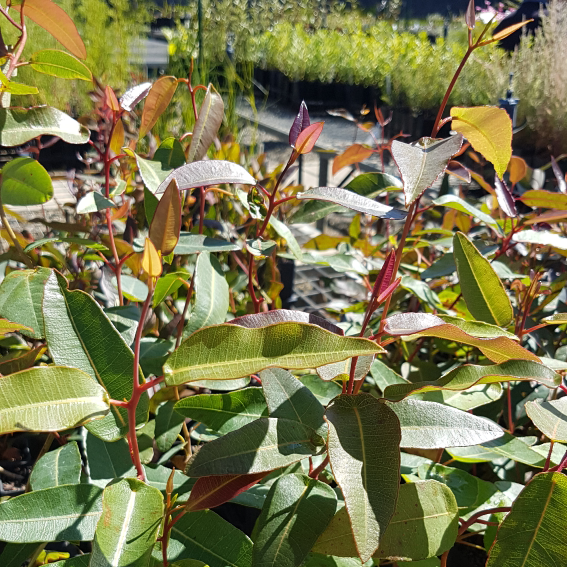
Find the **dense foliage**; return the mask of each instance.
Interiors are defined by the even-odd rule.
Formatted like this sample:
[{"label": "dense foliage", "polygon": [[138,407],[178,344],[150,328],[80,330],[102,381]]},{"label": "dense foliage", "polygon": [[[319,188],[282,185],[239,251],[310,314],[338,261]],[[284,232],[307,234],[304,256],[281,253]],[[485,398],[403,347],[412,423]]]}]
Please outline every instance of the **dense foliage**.
[{"label": "dense foliage", "polygon": [[[345,187],[300,187],[289,184],[289,175],[299,158],[313,150],[324,125],[312,122],[303,103],[289,131],[290,159],[270,172],[264,156],[249,156],[234,141],[217,139],[226,106],[215,88],[168,76],[132,87],[119,99],[110,85],[95,84],[89,129],[52,106],[1,108],[0,144],[11,148],[33,141],[36,155],[52,135],[73,144],[91,143],[90,168],[73,181],[79,199],[66,222],[41,221],[49,233],[34,242],[7,222],[8,207],[40,205],[53,198],[53,179],[33,157],[17,157],[3,166],[0,185],[4,278],[0,286],[0,427],[2,456],[14,461],[23,440],[33,453],[33,469],[19,493],[0,502],[0,564],[9,567],[50,563],[59,567],[349,567],[411,562],[417,565],[467,565],[458,551],[467,545],[488,557],[488,567],[556,567],[566,558],[567,455],[565,265],[567,239],[560,228],[567,215],[567,180],[553,157],[547,174],[530,170],[522,159],[512,155],[512,123],[505,110],[487,106],[446,107],[459,71],[446,89],[431,135],[411,144],[396,139],[370,146],[353,145],[334,160],[335,170],[358,163],[373,153],[393,155],[399,176],[380,172],[358,175]],[[26,0],[23,6],[0,10],[20,34],[1,76],[3,93],[15,98],[36,92],[34,86],[13,81],[17,66],[25,62],[35,72],[91,82],[85,45],[68,15],[49,0]],[[324,316],[282,307],[282,259],[332,268],[351,275],[340,283],[363,298]],[[142,143],[180,90],[189,99],[194,122],[191,133],[164,139],[156,149]],[[334,212],[349,218],[348,236],[320,235],[300,247],[290,225],[323,219]],[[66,50],[41,49],[23,58],[28,19],[45,28]],[[499,38],[475,27],[471,1],[466,17],[468,40],[462,62]],[[450,121],[454,135],[438,139],[439,128]],[[237,520],[226,521],[226,502],[237,508]],[[375,118],[383,127],[388,120],[376,108]],[[473,158],[473,169],[463,166],[464,153]]]}]

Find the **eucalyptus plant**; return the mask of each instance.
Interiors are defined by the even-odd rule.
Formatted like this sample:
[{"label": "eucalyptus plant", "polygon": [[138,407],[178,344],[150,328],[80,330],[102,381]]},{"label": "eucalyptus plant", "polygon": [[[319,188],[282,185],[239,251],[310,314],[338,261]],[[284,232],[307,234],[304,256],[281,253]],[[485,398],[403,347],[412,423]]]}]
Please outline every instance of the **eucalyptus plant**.
[{"label": "eucalyptus plant", "polygon": [[[51,107],[0,108],[2,145],[13,146],[35,140],[40,152],[44,135],[57,136],[71,143],[91,143],[90,170],[76,179],[75,216],[64,222],[45,221],[48,236],[32,242],[9,226],[9,206],[43,204],[54,195],[50,176],[33,158],[16,158],[2,168],[0,213],[10,248],[3,256],[7,272],[0,286],[1,333],[0,430],[6,445],[23,436],[42,444],[23,493],[0,502],[1,565],[10,567],[51,562],[59,567],[264,567],[380,565],[404,561],[425,565],[456,563],[448,554],[467,542],[488,553],[488,567],[553,566],[565,564],[567,421],[563,382],[566,314],[561,312],[567,239],[557,228],[567,215],[567,184],[556,160],[550,162],[554,177],[544,189],[522,159],[512,155],[512,123],[505,111],[495,107],[452,107],[445,118],[447,102],[467,58],[477,49],[515,31],[516,27],[487,38],[488,27],[475,31],[473,1],[467,10],[468,50],[447,89],[431,136],[410,144],[398,140],[338,157],[337,169],[373,153],[392,153],[400,176],[380,172],[359,175],[345,187],[298,188],[288,181],[299,157],[312,151],[324,125],[312,122],[303,103],[289,132],[290,158],[271,172],[263,156],[250,156],[231,139],[218,139],[225,106],[214,87],[170,76],[136,86],[119,97],[110,86],[95,82],[90,130]],[[20,64],[63,78],[92,78],[82,61],[86,50],[70,18],[49,0],[27,0],[1,9],[3,17],[20,32],[20,40],[7,55],[2,89],[13,96],[31,88],[11,81]],[[365,299],[326,317],[281,307],[278,257],[357,274]],[[192,132],[158,141],[150,132],[178,89],[186,90],[196,121]],[[288,225],[318,220],[336,211],[353,216],[347,237],[318,236],[301,247]],[[27,17],[44,27],[70,52],[47,50],[22,61]],[[258,510],[247,534],[214,511],[226,503]],[[486,194],[481,198],[448,191],[448,174],[468,183],[472,177]],[[460,162],[465,151],[478,163],[488,161],[496,174],[492,183]],[[73,553],[48,551],[53,542],[69,542]],[[448,121],[456,134],[440,139],[437,132]],[[440,193],[432,200],[430,187],[442,177]]]}]

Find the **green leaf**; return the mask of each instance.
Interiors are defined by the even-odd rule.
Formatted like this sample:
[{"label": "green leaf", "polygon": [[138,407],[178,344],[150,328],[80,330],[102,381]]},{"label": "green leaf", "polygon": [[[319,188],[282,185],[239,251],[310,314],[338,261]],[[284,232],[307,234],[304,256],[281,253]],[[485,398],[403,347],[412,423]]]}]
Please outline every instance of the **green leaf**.
[{"label": "green leaf", "polygon": [[442,206],[459,211],[474,217],[486,224],[500,230],[497,220],[489,216],[459,197],[454,195],[444,195],[432,201],[432,204],[436,206]]},{"label": "green leaf", "polygon": [[6,543],[0,555],[0,564],[4,567],[21,567],[21,565],[31,557],[38,547],[38,543],[24,544],[20,544]]},{"label": "green leaf", "polygon": [[89,553],[82,555],[78,556],[50,564],[50,567],[89,567],[89,565],[91,554]]},{"label": "green leaf", "polygon": [[47,106],[39,106],[41,107],[23,108],[16,107],[10,108],[0,108],[0,145],[11,147],[21,145],[37,137],[44,135],[56,136],[71,144],[85,144],[89,139],[90,133],[88,129],[66,114],[55,108]]},{"label": "green leaf", "polygon": [[561,383],[561,376],[552,370],[541,364],[532,361],[516,360],[511,360],[497,365],[480,366],[474,365],[464,365],[451,371],[435,381],[392,385],[387,387],[383,396],[392,401],[398,401],[411,394],[428,392],[436,390],[466,390],[477,384],[488,384],[511,381],[536,381],[550,388],[556,388]]},{"label": "green leaf", "polygon": [[389,402],[388,406],[394,411],[400,422],[402,434],[401,447],[430,449],[435,448],[470,446],[486,442],[501,437],[504,433],[503,429],[491,420],[433,402],[406,399],[402,401],[393,403]]},{"label": "green leaf", "polygon": [[508,433],[504,433],[504,435],[491,441],[483,442],[482,444],[469,447],[451,447],[447,444],[447,451],[455,460],[463,462],[489,462],[502,457],[534,467],[543,468],[545,462],[545,458],[522,441]]},{"label": "green leaf", "polygon": [[288,371],[278,368],[263,370],[260,374],[262,386],[270,417],[290,419],[298,422],[313,429],[324,438],[327,434],[327,427],[324,417],[324,408],[308,388],[304,385]]},{"label": "green leaf", "polygon": [[406,207],[410,205],[428,188],[432,186],[439,176],[443,174],[451,157],[459,151],[464,140],[461,134],[444,139],[437,139],[425,137],[413,143],[409,144],[394,140],[391,145],[391,152],[403,180]]},{"label": "green leaf", "polygon": [[389,385],[400,384],[407,384],[408,381],[388,367],[385,363],[380,360],[376,359],[373,363],[370,370],[371,377],[378,388],[383,392]]},{"label": "green leaf", "polygon": [[25,85],[8,80],[6,76],[0,70],[0,82],[3,84],[0,88],[0,93],[8,93],[14,95],[31,95],[38,94],[38,90],[37,87]]},{"label": "green leaf", "polygon": [[506,337],[516,341],[520,339],[512,333],[505,330],[500,327],[479,321],[467,320],[461,318],[448,315],[439,315],[437,316],[445,322],[455,326],[472,336],[479,338],[489,338]]},{"label": "green leaf", "polygon": [[530,244],[537,244],[543,246],[551,246],[563,251],[567,250],[567,238],[559,234],[544,230],[540,231],[530,230],[523,230],[514,234],[512,241]]},{"label": "green leaf", "polygon": [[[134,277],[122,274],[121,280],[122,286],[122,292],[125,298],[135,302],[144,302],[149,292],[147,285],[140,280]],[[116,285],[116,279],[114,276],[112,279],[113,284]]]},{"label": "green leaf", "polygon": [[541,403],[537,401],[527,401],[525,408],[527,414],[537,428],[547,437],[552,441],[567,442],[567,398],[562,398],[558,400],[545,401]]},{"label": "green leaf", "polygon": [[394,512],[399,488],[400,446],[400,425],[394,412],[369,394],[362,393],[356,396],[344,395],[337,397],[327,409],[326,418],[329,424],[328,447],[331,468],[336,481],[342,491],[350,520],[358,554],[363,562],[369,560],[376,550]]},{"label": "green leaf", "polygon": [[[325,381],[333,380],[342,375],[350,376],[350,372],[353,359],[348,359],[345,361],[325,365],[317,368],[316,371],[320,378]],[[355,372],[355,380],[361,380],[366,377],[374,361],[374,355],[368,356],[358,357]]]},{"label": "green leaf", "polygon": [[170,175],[173,170],[166,162],[145,159],[131,151],[127,151],[128,155],[135,158],[138,169],[145,186],[153,195],[164,180]]},{"label": "green leaf", "polygon": [[324,201],[379,218],[398,220],[402,220],[407,216],[406,212],[378,202],[343,188],[331,187],[316,187],[304,192],[296,193],[296,199],[301,200],[319,200]]},{"label": "green leaf", "polygon": [[75,237],[48,237],[46,238],[38,239],[24,248],[24,252],[28,252],[49,243],[62,242],[74,244],[95,250],[108,251],[109,249],[104,245],[91,240]]},{"label": "green leaf", "polygon": [[318,376],[308,374],[301,376],[301,382],[310,390],[321,405],[326,406],[330,403],[330,401],[340,394],[342,389],[340,385],[334,382],[323,382]]},{"label": "green leaf", "polygon": [[204,445],[194,456],[187,468],[186,475],[193,477],[230,474],[253,474],[283,467],[320,452],[324,441],[314,430],[295,421],[263,417]]},{"label": "green leaf", "polygon": [[159,278],[156,283],[152,303],[153,308],[155,308],[165,300],[167,296],[174,293],[191,277],[189,273],[185,272],[171,272]]},{"label": "green leaf", "polygon": [[207,252],[202,252],[197,259],[193,282],[195,297],[195,303],[188,321],[184,329],[183,335],[188,336],[195,331],[207,326],[224,323],[229,307],[229,287],[220,264],[216,257]]},{"label": "green leaf", "polygon": [[209,84],[205,97],[199,111],[197,120],[193,128],[188,154],[187,162],[192,162],[201,160],[208,154],[206,153],[216,137],[224,116],[224,104],[222,98],[215,89],[212,84]]},{"label": "green leaf", "polygon": [[281,477],[274,482],[267,497],[257,524],[259,528],[254,541],[252,566],[257,567],[271,565],[281,567],[300,567],[309,552],[334,515],[337,504],[337,497],[332,488],[321,482],[303,475],[290,474]]},{"label": "green leaf", "polygon": [[[80,369],[94,378],[106,389],[110,398],[118,400],[130,399],[132,392],[132,382],[134,358],[133,353],[97,303],[91,296],[79,290],[69,292],[65,279],[55,272],[51,273],[45,287],[43,309],[46,336],[51,355],[56,364],[72,366]],[[87,426],[92,433],[108,441],[115,441],[128,432],[128,417],[125,409],[112,406],[111,411],[105,418]],[[148,411],[148,398],[144,393],[138,405],[136,415],[138,424],[146,423]]]},{"label": "green leaf", "polygon": [[535,476],[522,492],[514,503],[511,510],[499,528],[496,540],[490,552],[487,567],[515,567],[519,565],[526,567],[537,567],[563,564],[567,555],[567,540],[561,536],[567,527],[565,519],[565,508],[567,504],[567,477],[560,473],[542,473]]},{"label": "green leaf", "polygon": [[302,254],[300,246],[292,232],[287,225],[273,216],[271,216],[269,222],[269,226],[271,226],[279,236],[286,240],[287,246],[290,253],[298,260],[302,260]]},{"label": "green leaf", "polygon": [[147,223],[150,225],[156,210],[159,201],[151,191],[146,187],[144,187],[144,212]]},{"label": "green leaf", "polygon": [[[315,325],[289,322],[251,329],[229,324],[207,327],[195,332],[174,351],[164,366],[164,373],[167,385],[179,385],[187,382],[210,379],[231,379],[249,375],[270,367],[301,368],[316,367],[346,359],[350,357],[381,352],[381,347],[366,339],[361,338],[338,336]],[[231,345],[230,349],[225,348],[227,344]]]},{"label": "green leaf", "polygon": [[187,255],[205,251],[210,252],[218,252],[239,250],[240,248],[237,244],[222,240],[211,238],[204,235],[194,234],[181,231],[179,241],[174,251],[174,255]]},{"label": "green leaf", "polygon": [[91,213],[107,209],[115,206],[114,202],[106,198],[100,193],[97,191],[92,191],[81,198],[77,204],[76,209],[76,214],[84,214]]},{"label": "green leaf", "polygon": [[79,79],[87,81],[92,81],[92,72],[79,59],[63,51],[52,49],[44,49],[33,54],[30,59],[30,64],[33,69],[39,72],[65,79]]},{"label": "green leaf", "polygon": [[[173,562],[185,559],[193,559],[202,561],[211,567],[251,567],[252,547],[252,542],[245,534],[224,520],[214,512],[209,510],[186,513],[172,528],[167,553],[168,560]],[[153,557],[161,561],[161,550],[156,547]]]},{"label": "green leaf", "polygon": [[[401,181],[396,177],[383,173],[365,173],[354,178],[345,188],[354,193],[371,199],[375,198],[378,194],[391,187],[402,187]],[[292,224],[297,223],[309,223],[314,222],[334,212],[346,212],[345,208],[332,202],[312,200],[302,204],[296,212],[291,217],[288,222]]]},{"label": "green leaf", "polygon": [[37,268],[33,270],[19,270],[10,272],[4,279],[0,287],[0,316],[21,324],[34,331],[21,330],[22,334],[35,339],[40,339],[44,337],[44,326],[42,310],[42,303],[45,283],[52,271],[46,268]]},{"label": "green leaf", "polygon": [[31,158],[15,158],[4,166],[1,171],[1,199],[3,204],[14,206],[26,206],[42,204],[50,200],[53,196],[53,187],[51,179],[44,167],[35,160]]},{"label": "green leaf", "polygon": [[30,478],[30,483],[31,489],[35,491],[56,486],[70,484],[77,484],[80,482],[82,462],[80,453],[76,442],[70,442],[55,450],[47,453],[37,461],[32,471]]},{"label": "green leaf", "polygon": [[165,452],[171,448],[177,439],[185,418],[174,410],[175,401],[168,401],[158,407],[156,414],[155,425],[155,439],[157,447],[160,451]]},{"label": "green leaf", "polygon": [[[165,498],[167,485],[172,469],[159,465],[152,464],[144,466],[147,482],[151,486],[157,488]],[[176,502],[179,504],[187,502],[192,488],[195,483],[195,481],[176,469],[173,476],[173,494],[177,495]]]},{"label": "green leaf", "polygon": [[12,322],[5,319],[0,319],[0,337],[2,337],[9,333],[16,332],[26,331],[30,332],[33,330],[23,325],[16,323]]},{"label": "green leaf", "polygon": [[505,362],[511,359],[531,360],[536,362],[540,362],[539,358],[516,342],[506,337],[499,337],[488,339],[474,337],[454,325],[445,323],[441,318],[429,313],[401,313],[386,318],[385,331],[394,336],[402,336],[407,340],[412,340],[422,336],[432,336],[477,347],[488,358],[494,362],[499,363]]},{"label": "green leaf", "polygon": [[203,160],[184,165],[174,170],[161,184],[155,193],[160,193],[164,192],[171,179],[176,179],[180,190],[191,189],[197,187],[224,184],[233,184],[256,185],[256,180],[241,166],[232,162],[221,160]]},{"label": "green leaf", "polygon": [[0,540],[15,543],[23,543],[61,541],[88,541],[92,539],[102,510],[102,490],[92,485],[78,484],[76,485],[64,485],[23,494],[0,504]]},{"label": "green leaf", "polygon": [[164,169],[169,168],[171,169],[179,167],[185,163],[185,156],[183,147],[179,141],[173,137],[169,137],[164,139],[156,151],[152,159],[160,162],[164,168]]},{"label": "green leaf", "polygon": [[136,475],[135,470],[130,455],[128,443],[124,438],[111,443],[106,442],[89,432],[86,436],[85,444],[88,467],[88,477],[89,483],[104,488],[112,479]]},{"label": "green leaf", "polygon": [[[361,567],[360,559],[356,558],[345,558],[322,555],[315,553],[311,553],[303,565],[303,567]],[[370,560],[362,566],[363,567],[374,567],[374,562]],[[422,567],[417,565],[411,567]]]},{"label": "green leaf", "polygon": [[513,310],[505,290],[499,278],[490,264],[480,253],[466,236],[458,231],[453,240],[453,247],[457,270],[462,293],[468,308],[476,319],[500,326],[507,326],[513,320]]},{"label": "green leaf", "polygon": [[245,247],[248,252],[254,256],[258,258],[264,258],[271,255],[276,248],[277,244],[274,240],[251,239],[245,241]]},{"label": "green leaf", "polygon": [[261,388],[245,388],[245,389],[223,394],[203,394],[185,397],[175,404],[175,411],[182,416],[204,423],[212,429],[222,434],[230,432],[267,415],[266,401]]},{"label": "green leaf", "polygon": [[94,419],[100,419],[108,413],[110,408],[108,396],[104,389],[100,386],[87,374],[77,369],[60,366],[44,366],[29,369],[4,377],[0,381],[0,434],[19,431],[59,431],[76,427]]},{"label": "green leaf", "polygon": [[[384,534],[379,547],[374,556],[375,560],[387,559],[415,561],[441,554],[455,544],[458,528],[458,512],[457,503],[450,489],[435,480],[429,480],[401,485],[399,491],[395,512]],[[313,549],[315,552],[347,557],[357,555],[346,509],[342,508],[335,516],[326,530],[319,539]]]},{"label": "green leaf", "polygon": [[420,400],[436,402],[456,408],[461,410],[468,411],[480,406],[488,404],[501,398],[503,391],[501,384],[489,384],[487,385],[479,385],[473,386],[463,391],[438,390],[427,392],[423,394],[417,392],[416,398]]},{"label": "green leaf", "polygon": [[106,487],[102,499],[102,515],[97,525],[89,567],[147,567],[156,539],[163,514],[163,496],[158,490],[136,479],[130,478],[121,480]]}]

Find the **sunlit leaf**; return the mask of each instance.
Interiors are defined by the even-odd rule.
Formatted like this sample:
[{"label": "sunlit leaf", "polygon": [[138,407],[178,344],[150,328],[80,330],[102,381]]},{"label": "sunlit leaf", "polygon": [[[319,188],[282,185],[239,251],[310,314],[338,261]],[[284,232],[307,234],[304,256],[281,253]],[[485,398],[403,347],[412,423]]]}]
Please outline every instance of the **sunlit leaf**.
[{"label": "sunlit leaf", "polygon": [[334,175],[341,169],[350,165],[358,163],[363,161],[372,155],[373,151],[372,149],[361,144],[353,144],[346,149],[343,153],[334,158],[332,168],[332,174]]},{"label": "sunlit leaf", "polygon": [[299,134],[294,145],[295,151],[299,154],[306,154],[312,151],[322,131],[325,122],[317,122],[305,127]]},{"label": "sunlit leaf", "polygon": [[540,231],[532,230],[523,230],[514,234],[512,238],[513,241],[531,244],[536,244],[542,246],[551,246],[560,250],[567,251],[567,237],[545,230]]},{"label": "sunlit leaf", "polygon": [[342,395],[336,398],[327,409],[326,418],[329,424],[328,451],[333,475],[343,494],[355,541],[358,555],[364,563],[374,554],[394,513],[399,486],[400,438],[400,425],[394,412],[371,395],[363,393],[356,396]]},{"label": "sunlit leaf", "polygon": [[526,176],[528,169],[527,165],[524,159],[518,156],[512,156],[510,160],[508,168],[510,181],[513,185],[519,182]]},{"label": "sunlit leaf", "polygon": [[7,163],[1,170],[1,184],[0,188],[2,203],[6,205],[19,206],[26,206],[42,204],[50,200],[53,196],[53,187],[50,175],[41,164],[34,159],[30,158],[15,158]]},{"label": "sunlit leaf", "polygon": [[127,90],[121,98],[120,100],[120,104],[123,109],[129,112],[140,102],[146,98],[149,93],[153,83],[147,82],[134,86]]},{"label": "sunlit leaf", "polygon": [[[231,379],[249,375],[269,367],[300,368],[310,368],[356,356],[381,352],[382,348],[367,339],[338,336],[317,326],[301,323],[281,323],[254,329],[250,329],[231,324],[211,326],[195,332],[172,353],[163,368],[167,385],[176,385],[188,382],[209,379]],[[232,345],[230,349],[225,348],[227,343]]]},{"label": "sunlit leaf", "polygon": [[403,181],[406,207],[411,204],[443,174],[451,157],[461,149],[463,139],[461,135],[457,135],[445,139],[423,138],[416,142],[409,144],[394,140],[391,146],[391,151]]},{"label": "sunlit leaf", "polygon": [[47,453],[36,462],[30,476],[30,483],[31,489],[35,491],[56,486],[70,484],[77,484],[80,482],[82,463],[80,453],[76,442],[70,442],[54,450]]},{"label": "sunlit leaf", "polygon": [[288,322],[309,323],[318,326],[331,332],[343,336],[344,332],[340,327],[317,315],[302,311],[282,309],[278,309],[262,313],[246,315],[232,319],[229,323],[248,328],[258,328],[277,323]]},{"label": "sunlit leaf", "polygon": [[498,176],[502,179],[512,156],[512,122],[505,109],[492,106],[480,106],[478,107],[452,107],[450,111],[453,129],[460,133],[471,143],[472,147],[486,159],[492,163]]},{"label": "sunlit leaf", "polygon": [[102,194],[95,190],[88,193],[79,200],[76,207],[76,214],[85,214],[107,209],[115,206],[114,202],[106,198]]},{"label": "sunlit leaf", "polygon": [[536,475],[521,493],[513,505],[511,511],[504,520],[498,531],[496,540],[490,551],[487,567],[515,567],[519,565],[526,567],[539,567],[543,565],[561,565],[567,555],[567,539],[557,536],[566,529],[564,509],[567,504],[567,477],[560,473],[549,472]]},{"label": "sunlit leaf", "polygon": [[177,88],[178,82],[176,78],[172,76],[162,76],[155,81],[150,90],[145,100],[139,132],[139,138],[143,138],[153,127],[161,115],[166,109],[174,95]]},{"label": "sunlit leaf", "polygon": [[512,307],[502,283],[488,261],[482,255],[465,235],[459,232],[455,236],[453,240],[453,249],[462,293],[468,308],[475,318],[488,323],[503,326],[509,325],[513,317]]},{"label": "sunlit leaf", "polygon": [[302,101],[300,107],[298,114],[295,118],[289,133],[289,142],[290,146],[294,147],[298,137],[301,132],[310,125],[310,120],[307,107],[304,101]]},{"label": "sunlit leaf", "polygon": [[54,49],[43,49],[33,54],[30,59],[30,64],[33,69],[39,72],[65,79],[79,79],[87,81],[92,81],[92,74],[88,67],[76,58],[65,52]]},{"label": "sunlit leaf", "polygon": [[155,210],[149,232],[149,239],[162,256],[166,256],[174,250],[178,242],[181,228],[181,200],[178,188],[175,180],[172,180],[164,193]]},{"label": "sunlit leaf", "polygon": [[527,205],[536,208],[559,209],[567,209],[567,196],[566,194],[549,191],[541,189],[537,189],[533,190],[529,190],[522,194],[520,200]]},{"label": "sunlit leaf", "polygon": [[567,442],[567,398],[560,398],[562,399],[541,402],[537,401],[528,401],[525,406],[527,414],[537,428],[547,437],[552,441]]},{"label": "sunlit leaf", "polygon": [[[75,56],[81,59],[85,59],[87,55],[86,49],[74,23],[67,13],[55,3],[50,0],[26,0],[24,6],[24,14],[49,33]],[[13,2],[12,7],[20,12],[23,7]]]},{"label": "sunlit leaf", "polygon": [[507,27],[495,34],[491,38],[480,43],[479,46],[482,46],[504,39],[523,27],[533,21],[533,18],[528,20],[524,20]]},{"label": "sunlit leaf", "polygon": [[432,201],[435,206],[442,206],[454,209],[477,218],[478,219],[488,225],[497,228],[498,224],[497,220],[484,213],[465,200],[455,195],[444,195]]},{"label": "sunlit leaf", "polygon": [[188,154],[187,162],[193,162],[203,159],[214,140],[222,123],[224,112],[224,104],[222,98],[215,89],[212,84],[209,84],[205,97],[199,111],[197,120],[193,128]]},{"label": "sunlit leaf", "polygon": [[162,272],[162,262],[160,254],[153,243],[148,237],[145,241],[145,246],[142,258],[142,268],[146,274],[151,277],[159,277]]},{"label": "sunlit leaf", "polygon": [[564,194],[567,194],[567,181],[556,160],[552,155],[551,157],[551,164],[553,172],[557,182],[559,191]]}]

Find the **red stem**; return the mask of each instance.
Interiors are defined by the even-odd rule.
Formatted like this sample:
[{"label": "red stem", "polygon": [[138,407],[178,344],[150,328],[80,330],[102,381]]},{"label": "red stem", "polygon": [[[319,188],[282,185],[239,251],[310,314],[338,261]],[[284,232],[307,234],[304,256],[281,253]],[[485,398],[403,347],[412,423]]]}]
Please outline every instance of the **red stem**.
[{"label": "red stem", "polygon": [[327,455],[320,465],[314,469],[309,473],[309,476],[314,479],[317,479],[318,477],[321,473],[326,467],[330,460],[328,455]]}]

